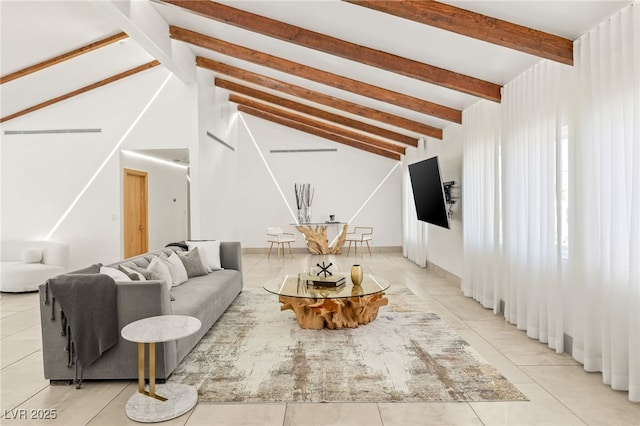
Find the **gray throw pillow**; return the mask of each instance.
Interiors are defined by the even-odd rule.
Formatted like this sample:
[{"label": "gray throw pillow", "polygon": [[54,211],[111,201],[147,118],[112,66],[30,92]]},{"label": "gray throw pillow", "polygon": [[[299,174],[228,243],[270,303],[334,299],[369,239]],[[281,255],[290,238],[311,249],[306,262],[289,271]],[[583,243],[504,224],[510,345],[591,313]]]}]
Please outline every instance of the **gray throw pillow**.
[{"label": "gray throw pillow", "polygon": [[143,275],[146,280],[161,280],[161,278],[157,274],[150,270],[136,266],[129,266],[130,268],[139,273]]},{"label": "gray throw pillow", "polygon": [[[161,280],[161,277],[160,277],[154,272],[150,270],[136,266],[128,266],[132,269],[137,272],[138,272],[144,276],[146,280]],[[174,302],[175,298],[171,291],[170,292],[170,300]]]},{"label": "gray throw pillow", "polygon": [[187,252],[183,252],[179,251],[177,253],[179,257],[182,261],[186,269],[188,278],[191,278],[199,276],[207,275],[208,273],[203,263],[199,252],[197,246],[191,250]]},{"label": "gray throw pillow", "polygon": [[132,273],[128,271],[121,265],[117,265],[117,269],[124,273],[126,275],[133,281],[140,281],[140,277],[136,274]]}]

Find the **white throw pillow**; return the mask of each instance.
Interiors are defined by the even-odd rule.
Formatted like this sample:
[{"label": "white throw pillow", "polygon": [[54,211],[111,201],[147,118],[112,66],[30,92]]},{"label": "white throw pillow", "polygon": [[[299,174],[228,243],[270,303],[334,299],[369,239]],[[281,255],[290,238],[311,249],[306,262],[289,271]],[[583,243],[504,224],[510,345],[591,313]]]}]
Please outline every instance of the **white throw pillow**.
[{"label": "white throw pillow", "polygon": [[170,272],[172,279],[172,286],[177,286],[187,281],[188,279],[188,275],[185,267],[182,261],[177,254],[178,253],[173,252],[168,258],[165,254],[161,254],[159,257],[161,261],[163,261],[168,268]]},{"label": "white throw pillow", "polygon": [[109,276],[111,277],[116,281],[131,281],[130,277],[128,276],[123,272],[115,268],[103,266],[101,266],[100,270],[100,274],[104,274]]},{"label": "white throw pillow", "polygon": [[161,280],[164,280],[168,290],[170,290],[173,282],[171,274],[169,269],[167,265],[157,256],[153,256],[151,261],[149,265],[148,265],[146,269],[153,272],[160,277]]},{"label": "white throw pillow", "polygon": [[30,248],[26,250],[25,251],[22,256],[22,259],[24,263],[40,263],[42,260],[43,254],[42,249],[38,248]]},{"label": "white throw pillow", "polygon": [[195,247],[198,247],[200,253],[206,260],[207,265],[209,270],[217,270],[224,269],[221,267],[220,254],[220,241],[214,240],[210,241],[185,241],[190,251]]}]

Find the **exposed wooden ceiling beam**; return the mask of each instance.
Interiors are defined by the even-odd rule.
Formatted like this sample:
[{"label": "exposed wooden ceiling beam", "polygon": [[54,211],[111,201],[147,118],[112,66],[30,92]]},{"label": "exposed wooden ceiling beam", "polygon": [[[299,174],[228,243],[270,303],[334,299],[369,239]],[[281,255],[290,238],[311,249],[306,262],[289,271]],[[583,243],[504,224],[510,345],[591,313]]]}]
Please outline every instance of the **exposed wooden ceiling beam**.
[{"label": "exposed wooden ceiling beam", "polygon": [[573,41],[551,34],[456,7],[434,1],[405,1],[371,0],[367,1],[355,0],[343,0],[349,3],[361,6],[424,24],[523,52],[573,66]]},{"label": "exposed wooden ceiling beam", "polygon": [[493,101],[501,102],[501,86],[493,83],[378,50],[363,46],[282,22],[211,1],[183,0],[162,0],[166,3],[170,3],[205,17],[244,29],[333,55],[368,65],[450,89]]},{"label": "exposed wooden ceiling beam", "polygon": [[394,144],[374,137],[341,127],[322,121],[299,114],[295,112],[268,104],[246,97],[234,94],[229,94],[229,101],[237,104],[246,106],[271,114],[294,121],[332,133],[363,142],[369,145],[389,151],[404,155],[405,153],[405,147]]},{"label": "exposed wooden ceiling beam", "polygon": [[[288,99],[264,92],[223,79],[215,78],[215,85],[222,88],[276,105],[308,115],[371,134],[383,137],[404,145],[418,147],[418,140],[415,138],[355,120]],[[405,154],[403,149],[402,154]]]},{"label": "exposed wooden ceiling beam", "polygon": [[293,75],[381,101],[399,106],[456,123],[461,123],[462,117],[461,111],[389,90],[321,70],[230,43],[183,28],[170,26],[171,38],[208,49],[226,55],[275,69]]},{"label": "exposed wooden ceiling beam", "polygon": [[36,64],[0,77],[0,84],[3,84],[13,80],[17,79],[71,59],[81,55],[111,44],[128,37],[128,35],[123,32],[111,36],[89,44]]},{"label": "exposed wooden ceiling beam", "polygon": [[1,118],[0,119],[0,123],[10,120],[46,107],[65,100],[105,85],[154,67],[160,64],[160,61],[155,60],[148,63],[126,71],[100,81],[81,88],[66,94],[57,97],[20,111]]},{"label": "exposed wooden ceiling beam", "polygon": [[284,93],[316,103],[340,110],[369,119],[390,125],[395,127],[438,139],[442,139],[442,129],[425,124],[348,101],[337,98],[318,92],[248,71],[206,58],[197,57],[196,61],[199,66],[230,77]]},{"label": "exposed wooden ceiling beam", "polygon": [[297,130],[311,134],[356,148],[361,149],[379,155],[398,161],[401,159],[400,154],[395,153],[379,148],[374,147],[359,141],[355,140],[314,127],[292,120],[262,111],[243,105],[238,105],[238,111],[246,113],[262,119],[286,126]]}]

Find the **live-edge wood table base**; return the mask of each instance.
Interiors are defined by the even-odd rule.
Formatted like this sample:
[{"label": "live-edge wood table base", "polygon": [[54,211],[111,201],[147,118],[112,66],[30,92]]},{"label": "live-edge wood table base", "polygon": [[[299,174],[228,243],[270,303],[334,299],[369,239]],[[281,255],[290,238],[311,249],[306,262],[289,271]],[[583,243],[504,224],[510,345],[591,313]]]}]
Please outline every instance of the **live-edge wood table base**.
[{"label": "live-edge wood table base", "polygon": [[355,328],[373,321],[377,316],[379,308],[388,304],[388,300],[383,291],[372,295],[362,296],[356,296],[349,298],[322,298],[318,299],[293,297],[280,295],[279,300],[282,304],[280,308],[282,311],[290,309],[294,311],[297,320],[301,328],[310,329],[321,329],[325,327],[332,329]]}]

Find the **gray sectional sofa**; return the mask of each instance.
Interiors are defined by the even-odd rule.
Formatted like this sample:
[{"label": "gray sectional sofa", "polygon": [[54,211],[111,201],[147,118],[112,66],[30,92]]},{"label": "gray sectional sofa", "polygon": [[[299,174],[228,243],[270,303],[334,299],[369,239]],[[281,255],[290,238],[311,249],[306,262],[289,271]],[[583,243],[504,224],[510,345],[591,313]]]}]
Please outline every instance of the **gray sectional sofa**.
[{"label": "gray sectional sofa", "polygon": [[[159,280],[116,282],[117,292],[117,314],[119,331],[128,324],[139,319],[159,315],[188,315],[198,318],[202,323],[201,329],[195,334],[186,338],[156,345],[156,378],[166,380],[177,366],[232,303],[242,290],[243,284],[241,258],[241,247],[239,242],[220,242],[220,258],[222,270],[213,271],[205,275],[192,278],[169,291],[164,282]],[[42,346],[45,378],[53,382],[73,380],[76,376],[75,367],[68,367],[68,355],[65,349],[67,343],[65,337],[61,335],[60,307],[54,303],[55,317],[52,321],[52,305],[44,302],[48,298],[46,285],[39,286],[41,306]],[[107,351],[95,362],[83,370],[83,380],[100,379],[137,379],[137,344],[125,340],[120,337],[118,343]],[[131,263],[144,267],[148,264],[152,255],[158,255],[163,252],[168,255],[182,248],[171,246],[166,248],[127,259],[110,266]]]}]

